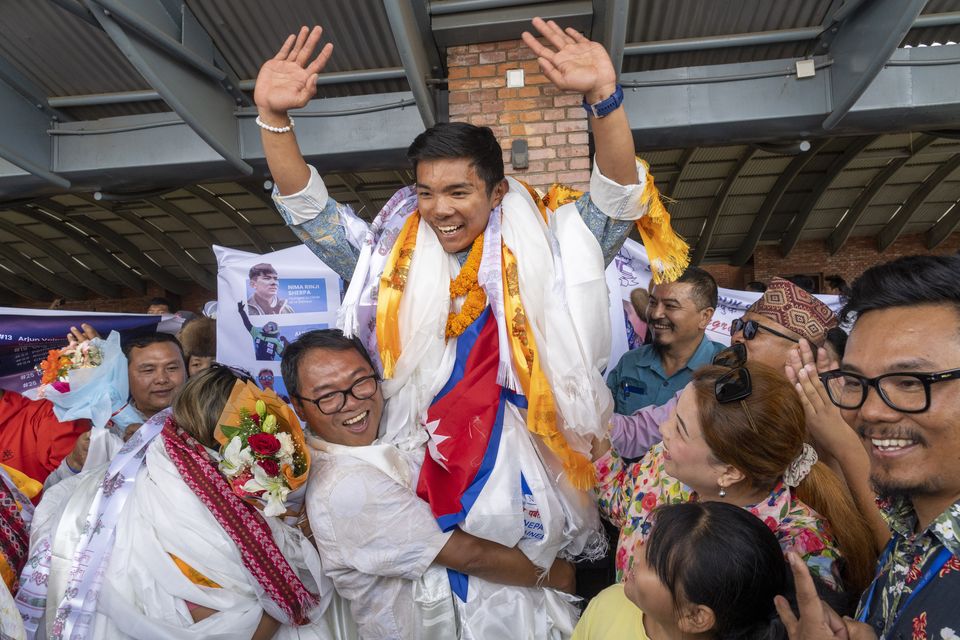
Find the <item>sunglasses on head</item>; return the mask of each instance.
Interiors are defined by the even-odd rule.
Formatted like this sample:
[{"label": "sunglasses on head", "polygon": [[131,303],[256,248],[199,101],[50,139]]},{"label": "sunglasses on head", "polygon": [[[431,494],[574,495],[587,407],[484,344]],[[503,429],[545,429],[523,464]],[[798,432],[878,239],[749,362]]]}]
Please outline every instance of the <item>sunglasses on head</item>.
[{"label": "sunglasses on head", "polygon": [[714,389],[716,401],[720,404],[725,404],[733,402],[740,402],[742,408],[753,431],[759,433],[758,429],[745,399],[752,394],[752,382],[750,371],[744,366],[746,362],[746,350],[743,344],[736,344],[717,353],[713,360],[713,364],[730,368],[728,372],[723,374],[716,380]]},{"label": "sunglasses on head", "polygon": [[750,340],[754,339],[759,331],[764,331],[776,336],[799,344],[799,339],[794,338],[763,325],[755,320],[744,321],[741,317],[732,321],[730,332],[731,336],[742,331],[743,339]]}]

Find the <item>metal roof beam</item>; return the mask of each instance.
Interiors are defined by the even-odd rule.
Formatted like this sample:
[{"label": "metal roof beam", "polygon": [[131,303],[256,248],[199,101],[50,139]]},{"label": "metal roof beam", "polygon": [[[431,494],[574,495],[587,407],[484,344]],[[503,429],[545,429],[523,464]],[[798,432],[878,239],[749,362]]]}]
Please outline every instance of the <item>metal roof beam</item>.
[{"label": "metal roof beam", "polygon": [[227,79],[227,74],[208,59],[183,45],[181,39],[186,31],[174,21],[159,0],[126,0],[122,3],[112,0],[83,0],[110,38],[138,71],[186,123],[236,170],[247,176],[254,171],[241,157],[234,114],[239,99],[227,90],[240,91]]},{"label": "metal roof beam", "polygon": [[133,263],[148,277],[158,283],[161,287],[178,295],[184,294],[190,289],[183,280],[149,258],[143,250],[105,224],[85,214],[72,211],[67,207],[52,200],[47,200],[36,203],[38,207],[69,219],[71,223],[75,224],[83,228],[95,237],[101,238],[113,246]]},{"label": "metal roof beam", "polygon": [[842,221],[827,239],[827,246],[831,255],[835,255],[845,244],[872,201],[879,192],[896,173],[914,157],[918,155],[937,138],[933,136],[922,134],[913,141],[912,150],[902,156],[898,157],[891,162],[871,180],[867,187],[860,193]]},{"label": "metal roof beam", "polygon": [[592,29],[593,39],[601,43],[608,52],[617,75],[621,73],[626,40],[627,24],[630,4],[628,0],[593,0],[593,22]]},{"label": "metal roof beam", "polygon": [[906,202],[887,224],[881,230],[877,237],[879,251],[882,252],[895,242],[916,212],[930,196],[937,187],[960,167],[960,154],[956,154],[949,160],[941,165],[921,184],[910,195]]},{"label": "metal roof beam", "polygon": [[748,147],[740,156],[734,168],[727,176],[720,189],[715,196],[704,226],[696,245],[691,262],[694,266],[699,266],[706,256],[714,235],[721,214],[733,186],[746,165],[753,157],[757,151],[754,147]]},{"label": "metal roof beam", "polygon": [[[193,183],[224,179],[243,180],[242,176],[175,114],[165,113],[118,117],[56,125],[51,132],[58,172],[73,183],[75,189],[123,192],[142,191],[182,184],[186,175]],[[352,171],[375,167],[386,169],[410,166],[405,156],[409,144],[424,128],[409,91],[315,100],[292,114],[297,119],[297,133],[304,156],[321,172]],[[258,168],[256,180],[261,181],[267,170],[253,109],[245,109],[230,119],[245,160]],[[36,196],[40,191],[38,180],[23,170],[0,160],[0,194],[7,198]]]},{"label": "metal roof beam", "polygon": [[[362,204],[366,211],[366,217],[371,220],[377,215],[378,210],[366,194],[362,192],[359,182],[355,174],[350,173],[343,173],[338,176],[341,180],[349,192]],[[356,213],[360,216],[360,211]]]},{"label": "metal roof beam", "polygon": [[928,250],[933,250],[949,237],[950,235],[960,227],[960,201],[953,204],[950,210],[925,233],[925,245]]},{"label": "metal roof beam", "polygon": [[[34,247],[64,270],[67,282],[76,283],[85,287],[95,294],[109,298],[119,297],[120,291],[116,284],[100,276],[69,255],[52,241],[43,238],[23,227],[7,220],[0,218],[0,229],[18,238],[22,241]],[[11,207],[14,212],[23,213],[24,207]]]},{"label": "metal roof beam", "polygon": [[538,16],[546,20],[554,20],[564,26],[589,34],[593,19],[593,5],[591,0],[559,0],[551,2],[519,3],[498,3],[498,7],[488,8],[489,3],[477,5],[485,8],[447,13],[438,13],[437,8],[441,3],[431,3],[432,29],[439,46],[444,47],[477,43],[518,39],[523,31],[529,31],[531,20]]},{"label": "metal roof beam", "polygon": [[668,197],[674,197],[678,187],[682,182],[684,176],[693,156],[697,149],[693,147],[684,150],[679,159],[677,165],[677,172],[675,177],[670,181],[668,191],[664,194]]},{"label": "metal roof beam", "polygon": [[[15,264],[25,267],[23,278],[28,282],[32,282],[57,296],[73,299],[86,298],[86,289],[70,281],[65,279],[41,266],[39,262],[17,250],[5,243],[0,243],[0,255]],[[50,299],[45,296],[38,299]]]},{"label": "metal roof beam", "polygon": [[194,234],[202,241],[209,246],[219,243],[215,236],[195,219],[178,207],[160,196],[144,199],[145,202],[167,213]]},{"label": "metal roof beam", "polygon": [[[834,109],[831,81],[832,66],[828,58],[815,58],[818,68],[814,77],[796,79],[795,60],[790,59],[672,69],[622,74],[621,85],[638,89],[625,92],[625,105],[638,149],[674,149],[681,147],[725,145],[774,140],[902,131],[905,126],[915,130],[960,128],[960,96],[955,89],[960,83],[960,61],[952,47],[898,49],[835,130],[827,132],[820,125]],[[669,105],[669,108],[651,109],[649,105]]]},{"label": "metal roof beam", "polygon": [[119,217],[135,226],[163,250],[182,268],[189,278],[201,286],[211,291],[216,291],[216,274],[211,272],[189,255],[183,247],[164,232],[149,221],[142,218],[134,212],[126,211],[119,207],[111,206],[83,193],[79,197],[102,211]]},{"label": "metal roof beam", "polygon": [[[59,188],[69,188],[72,183],[52,170],[53,164],[52,145],[47,130],[55,119],[68,119],[55,109],[50,107],[39,88],[22,75],[8,62],[0,59],[0,111],[4,118],[4,125],[0,130],[0,157],[27,172]],[[0,188],[0,196],[5,194]]]},{"label": "metal roof beam", "polygon": [[626,56],[657,55],[672,53],[712,50],[748,46],[779,44],[810,41],[818,37],[822,31],[822,26],[732,34],[704,37],[696,37],[632,43],[625,45],[622,53]]},{"label": "metal roof beam", "polygon": [[439,121],[434,96],[427,83],[427,79],[440,70],[436,65],[431,64],[431,57],[423,41],[417,15],[412,3],[404,0],[382,0],[404,69],[407,81],[414,96],[425,127],[431,127]]},{"label": "metal roof beam", "polygon": [[834,61],[830,76],[833,107],[821,126],[826,130],[832,130],[843,119],[880,72],[912,26],[926,4],[928,0],[874,0],[859,3],[835,26],[825,32],[817,52],[828,48]]},{"label": "metal roof beam", "polygon": [[15,269],[7,265],[0,264],[0,286],[15,295],[29,300],[51,301],[57,296],[34,282],[24,268],[23,263],[12,259],[9,264],[15,265]]},{"label": "metal roof beam", "polygon": [[795,217],[780,243],[780,252],[783,257],[787,257],[795,247],[802,233],[809,221],[820,199],[840,173],[868,146],[878,137],[875,136],[865,136],[851,142],[846,149],[835,158],[821,180],[813,189],[799,212]]},{"label": "metal roof beam", "polygon": [[247,219],[243,215],[240,211],[235,209],[220,197],[210,192],[202,185],[191,187],[185,187],[187,191],[207,204],[226,217],[253,245],[261,254],[275,250]]},{"label": "metal roof beam", "polygon": [[821,139],[812,142],[809,151],[794,158],[779,177],[762,204],[751,226],[750,230],[731,260],[731,264],[738,266],[746,264],[755,250],[776,208],[789,186],[806,165],[823,147],[826,143],[827,139]]},{"label": "metal roof beam", "polygon": [[57,230],[61,233],[68,233],[71,228],[76,232],[71,235],[72,239],[101,261],[111,274],[122,284],[138,294],[145,294],[145,285],[139,275],[130,268],[120,259],[95,240],[95,236],[91,235],[79,224],[62,215],[54,213],[48,209],[24,207],[15,209],[21,214]]}]

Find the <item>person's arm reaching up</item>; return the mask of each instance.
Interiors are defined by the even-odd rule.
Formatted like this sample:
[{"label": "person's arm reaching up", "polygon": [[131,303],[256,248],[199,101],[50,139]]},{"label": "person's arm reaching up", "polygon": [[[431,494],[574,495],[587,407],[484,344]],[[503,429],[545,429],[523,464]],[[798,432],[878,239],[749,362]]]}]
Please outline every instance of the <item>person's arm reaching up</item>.
[{"label": "person's arm reaching up", "polygon": [[[615,93],[617,86],[616,72],[608,53],[600,43],[590,41],[572,28],[563,29],[553,21],[546,22],[539,18],[534,18],[533,25],[555,50],[543,45],[529,31],[522,34],[523,41],[538,57],[538,62],[545,76],[561,90],[582,94],[587,103],[592,105],[610,97]],[[638,180],[633,139],[624,108],[621,106],[602,118],[592,117],[592,125],[596,149],[596,162],[603,175],[621,185],[637,184]]]},{"label": "person's arm reaching up", "polygon": [[[284,128],[290,124],[289,111],[304,107],[315,96],[317,76],[331,56],[333,49],[332,43],[327,43],[314,60],[310,59],[324,31],[317,25],[311,30],[304,26],[296,35],[291,34],[276,55],[261,67],[255,85],[254,98],[261,122],[271,127]],[[301,191],[307,184],[310,178],[310,171],[301,153],[293,129],[283,133],[277,133],[261,128],[261,139],[269,169],[280,194],[287,195]]]}]

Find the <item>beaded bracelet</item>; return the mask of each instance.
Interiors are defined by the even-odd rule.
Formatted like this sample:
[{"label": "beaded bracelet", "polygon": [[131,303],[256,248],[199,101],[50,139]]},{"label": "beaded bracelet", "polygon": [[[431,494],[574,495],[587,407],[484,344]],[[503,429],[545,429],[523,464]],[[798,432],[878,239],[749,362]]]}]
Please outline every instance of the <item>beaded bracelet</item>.
[{"label": "beaded bracelet", "polygon": [[255,123],[261,128],[270,132],[280,134],[292,131],[295,125],[292,117],[288,116],[289,124],[284,127],[276,127],[268,125],[262,121],[259,115],[255,118]]}]

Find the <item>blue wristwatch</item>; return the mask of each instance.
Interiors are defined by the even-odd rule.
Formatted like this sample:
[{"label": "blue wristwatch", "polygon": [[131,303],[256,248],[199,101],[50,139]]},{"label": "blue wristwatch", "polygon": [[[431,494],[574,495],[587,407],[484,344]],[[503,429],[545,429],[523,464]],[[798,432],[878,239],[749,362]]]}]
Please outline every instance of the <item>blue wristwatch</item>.
[{"label": "blue wristwatch", "polygon": [[583,108],[587,111],[588,115],[592,115],[597,118],[602,118],[608,115],[618,108],[623,103],[624,97],[623,91],[621,86],[617,83],[615,92],[609,97],[603,100],[593,104],[589,104],[584,97],[582,104]]}]

